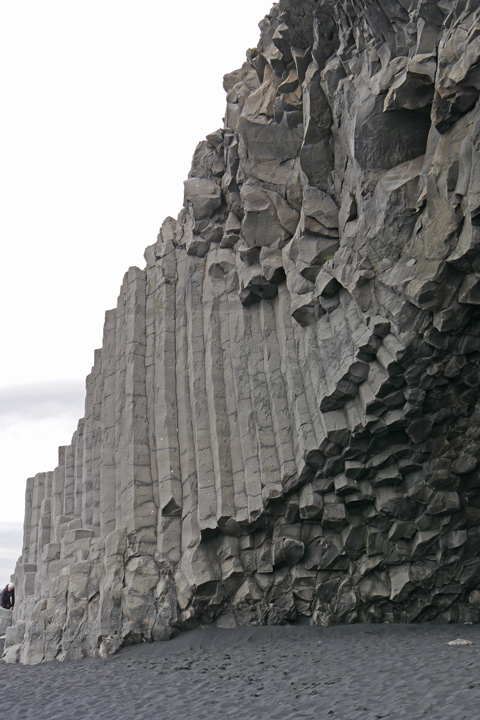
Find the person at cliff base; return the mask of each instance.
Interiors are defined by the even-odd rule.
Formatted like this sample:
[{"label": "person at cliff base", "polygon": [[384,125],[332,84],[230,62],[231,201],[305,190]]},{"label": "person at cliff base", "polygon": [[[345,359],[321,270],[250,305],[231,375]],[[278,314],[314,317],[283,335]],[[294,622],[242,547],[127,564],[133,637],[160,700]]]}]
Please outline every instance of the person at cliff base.
[{"label": "person at cliff base", "polygon": [[15,602],[15,598],[14,583],[10,582],[0,593],[0,606],[5,609],[13,609]]}]

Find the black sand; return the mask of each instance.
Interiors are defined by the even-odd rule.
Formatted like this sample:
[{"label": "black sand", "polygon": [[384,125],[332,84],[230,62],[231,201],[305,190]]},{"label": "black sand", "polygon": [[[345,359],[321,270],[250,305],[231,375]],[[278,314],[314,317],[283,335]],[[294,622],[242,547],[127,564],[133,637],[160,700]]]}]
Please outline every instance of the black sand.
[{"label": "black sand", "polygon": [[[241,628],[234,630],[211,628],[186,632],[170,642],[128,647],[107,660],[91,659],[66,663],[55,662],[34,666],[0,664],[0,707],[3,716],[12,720],[121,720],[129,718],[156,720],[301,720],[401,720],[475,720],[480,717],[480,627],[467,625],[357,625],[326,628],[294,627]],[[446,643],[460,637],[475,643],[466,647],[452,647]]]}]

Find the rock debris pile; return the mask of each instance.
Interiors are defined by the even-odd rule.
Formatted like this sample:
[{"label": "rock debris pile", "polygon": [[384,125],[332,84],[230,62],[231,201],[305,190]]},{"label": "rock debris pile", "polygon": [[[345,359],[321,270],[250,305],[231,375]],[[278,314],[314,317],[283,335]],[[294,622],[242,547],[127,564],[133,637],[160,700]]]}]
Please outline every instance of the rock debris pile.
[{"label": "rock debris pile", "polygon": [[106,313],[104,341],[88,378],[85,413],[69,446],[60,448],[58,468],[28,480],[23,554],[15,570],[17,604],[6,641],[5,659],[27,663],[113,653],[126,643],[169,638],[179,630],[217,621],[219,625],[425,621],[477,622],[480,618],[480,105],[480,9],[474,0],[282,0],[260,24],[261,39],[241,69],[225,76],[227,106],[224,126],[198,145],[185,187],[185,204],[177,220],[166,218],[156,243],[145,251],[147,269],[129,268],[115,309]]}]

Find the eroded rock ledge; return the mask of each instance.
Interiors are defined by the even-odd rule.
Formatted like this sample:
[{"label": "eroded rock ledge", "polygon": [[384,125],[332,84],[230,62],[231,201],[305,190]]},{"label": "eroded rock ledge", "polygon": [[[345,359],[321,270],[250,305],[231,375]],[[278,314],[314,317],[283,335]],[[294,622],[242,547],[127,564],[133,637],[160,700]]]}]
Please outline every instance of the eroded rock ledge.
[{"label": "eroded rock ledge", "polygon": [[156,244],[146,250],[147,269],[129,269],[115,310],[107,311],[103,344],[87,382],[86,411],[69,446],[60,448],[58,468],[28,480],[24,548],[16,570],[17,605],[6,642],[6,660],[30,663],[112,653],[126,643],[169,638],[176,631],[203,623],[234,625],[304,621],[311,623],[444,620],[476,623],[480,616],[480,409],[480,293],[479,42],[480,12],[472,0],[431,0],[282,0],[261,23],[261,41],[241,69],[226,76],[227,107],[224,126],[196,147],[179,219],[166,218]]}]

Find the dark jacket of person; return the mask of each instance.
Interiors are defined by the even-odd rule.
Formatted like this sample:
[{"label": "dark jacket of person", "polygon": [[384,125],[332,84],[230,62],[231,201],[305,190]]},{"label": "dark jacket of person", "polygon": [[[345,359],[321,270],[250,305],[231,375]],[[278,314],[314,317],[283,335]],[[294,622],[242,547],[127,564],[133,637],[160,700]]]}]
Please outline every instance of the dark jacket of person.
[{"label": "dark jacket of person", "polygon": [[9,589],[8,585],[1,591],[0,596],[0,607],[7,609],[13,609],[15,602],[15,589]]}]

